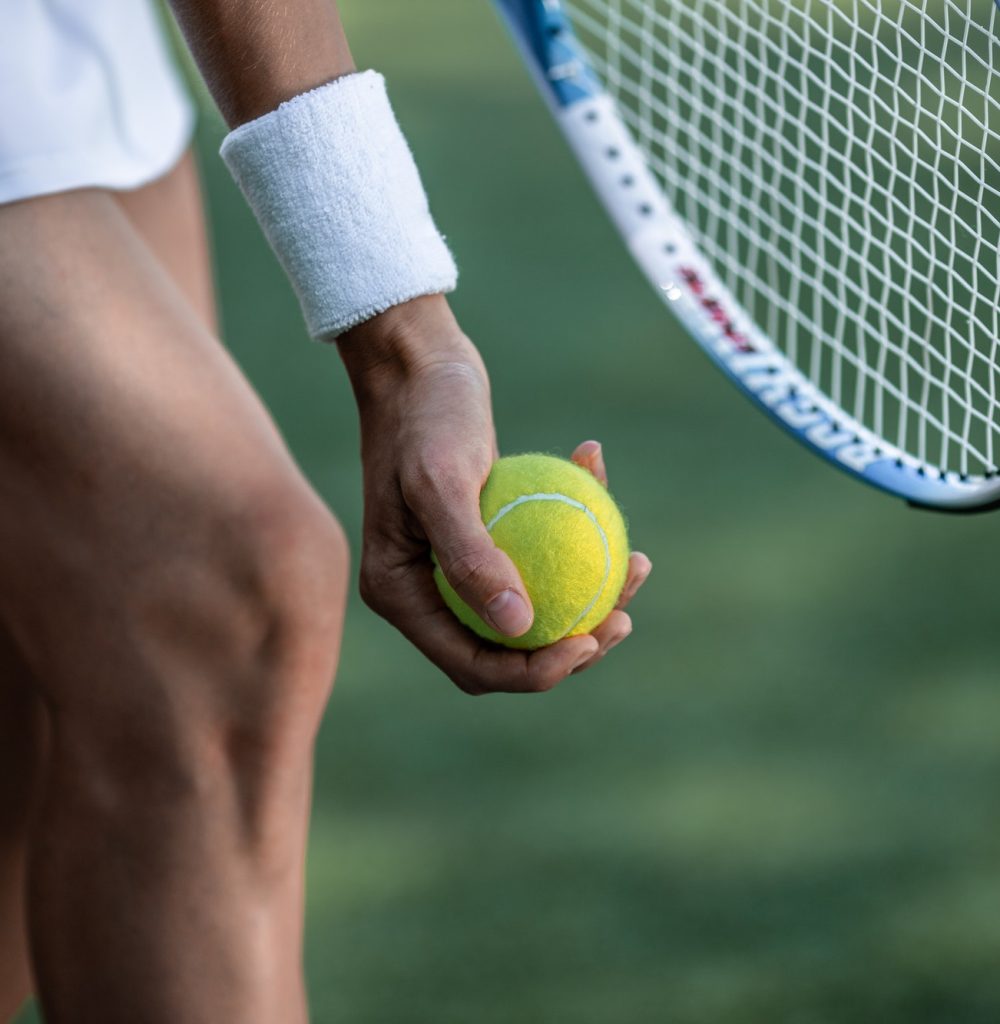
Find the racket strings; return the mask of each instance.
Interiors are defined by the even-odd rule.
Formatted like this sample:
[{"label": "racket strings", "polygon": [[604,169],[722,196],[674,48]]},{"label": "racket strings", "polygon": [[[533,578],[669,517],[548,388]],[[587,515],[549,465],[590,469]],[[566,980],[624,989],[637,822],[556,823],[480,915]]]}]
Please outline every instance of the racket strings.
[{"label": "racket strings", "polygon": [[993,474],[1000,456],[1000,313],[1000,16],[994,3],[978,0],[563,0],[580,38],[668,196],[724,282],[767,335],[820,390],[878,436],[939,470],[972,475]]}]

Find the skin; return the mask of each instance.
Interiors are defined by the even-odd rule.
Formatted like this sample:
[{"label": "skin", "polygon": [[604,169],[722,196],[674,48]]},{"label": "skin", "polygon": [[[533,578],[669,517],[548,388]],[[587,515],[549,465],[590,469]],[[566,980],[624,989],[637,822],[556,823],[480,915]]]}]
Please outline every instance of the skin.
[{"label": "skin", "polygon": [[[190,156],[160,181],[127,195],[85,190],[0,206],[0,1020],[27,994],[30,962],[48,1021],[302,1021],[308,1019],[301,971],[302,875],[311,783],[310,751],[337,662],[348,566],[344,536],[297,470],[265,410],[217,339],[207,245],[194,165]],[[495,649],[462,628],[444,607],[431,580],[430,546],[461,597],[511,636],[530,627],[531,607],[514,566],[492,544],[478,516],[478,493],[498,452],[485,367],[441,296],[426,296],[390,310],[342,336],[336,345],[358,399],[366,506],[360,587],[366,599],[467,693],[542,692],[598,661],[632,630],[625,607],[650,571],[649,559],[635,552],[619,606],[595,632],[534,653]],[[177,2],[176,11],[220,107],[233,126],[354,68],[334,5],[318,0],[254,4]],[[607,482],[600,445],[585,441],[572,457]]]},{"label": "skin", "polygon": [[[31,991],[31,984],[24,896],[28,830],[47,754],[47,717],[39,688],[10,635],[0,628],[0,1021],[9,1020]],[[172,279],[188,303],[209,330],[216,330],[216,308],[200,187],[193,153],[187,153],[167,175],[136,191],[108,194]]]},{"label": "skin", "polygon": [[[361,568],[361,592],[366,601],[448,674],[461,689],[472,694],[546,691],[570,674],[596,662],[632,631],[631,619],[623,609],[650,572],[650,562],[642,553],[633,553],[621,604],[590,636],[568,638],[534,653],[495,647],[462,627],[442,602],[434,584],[428,551],[434,548],[446,576],[462,597],[501,630],[516,636],[530,627],[530,601],[513,564],[492,542],[480,519],[478,497],[498,453],[491,412],[488,377],[479,354],[460,330],[442,296],[420,299],[392,312],[393,331],[409,336],[419,330],[422,349],[411,343],[403,352],[371,322],[344,336],[339,345],[353,383],[361,418],[365,501],[364,545]],[[572,458],[608,483],[600,445],[592,440],[577,447]],[[516,593],[525,610],[523,617],[510,616],[507,627],[487,610],[504,591]]]},{"label": "skin", "polygon": [[342,535],[295,468],[259,401],[112,197],[88,190],[0,209],[0,359],[0,615],[46,713],[50,743],[28,837],[28,911],[32,960],[47,1020],[87,1020],[89,1006],[105,1020],[294,1020],[306,1016],[300,961],[302,867],[309,800],[311,742],[336,664],[347,570]]},{"label": "skin", "polygon": [[30,992],[30,974],[27,949],[23,894],[26,863],[26,836],[42,763],[43,744],[41,704],[27,684],[26,674],[9,637],[0,633],[0,1021],[7,1021]]},{"label": "skin", "polygon": [[[478,494],[498,453],[486,371],[478,351],[458,326],[443,295],[431,295],[402,304],[340,336],[337,345],[355,391],[361,423],[366,511],[360,587],[367,603],[401,631],[467,693],[544,691],[599,658],[631,632],[631,620],[620,608],[590,637],[569,638],[537,654],[498,650],[473,639],[449,617],[432,584],[427,554],[432,545],[450,582],[466,603],[501,632],[517,637],[531,628],[531,602],[512,562],[493,545],[478,515]],[[201,71],[227,122],[234,127],[265,113],[294,96],[357,69],[335,4],[323,0],[298,0],[283,5],[257,1],[251,19],[242,0],[173,0],[172,6]],[[652,568],[648,558],[638,552],[631,561],[626,593],[634,593]],[[589,450],[578,456],[586,462],[600,457]]]}]

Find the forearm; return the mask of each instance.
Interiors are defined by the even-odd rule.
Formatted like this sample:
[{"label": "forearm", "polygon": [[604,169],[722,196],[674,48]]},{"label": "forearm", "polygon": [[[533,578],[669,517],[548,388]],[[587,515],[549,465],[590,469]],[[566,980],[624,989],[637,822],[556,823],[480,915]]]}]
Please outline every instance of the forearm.
[{"label": "forearm", "polygon": [[[412,299],[443,293],[454,287],[456,273],[452,257],[430,218],[416,166],[389,107],[381,77],[371,73],[354,76],[326,89],[319,88],[356,70],[335,2],[326,0],[169,0],[204,78],[232,131],[223,143],[221,153],[261,224],[301,299],[307,325],[313,337],[333,339],[363,321],[383,321],[367,334],[384,335],[379,349],[412,345],[416,335],[425,348],[439,327],[445,335],[458,333],[444,301],[413,303]],[[409,330],[413,321],[433,322],[436,329]],[[359,229],[359,210],[368,210],[370,216]],[[280,105],[296,97],[301,99],[269,117]],[[329,265],[338,267],[338,275],[329,275]]]},{"label": "forearm", "polygon": [[294,96],[356,70],[335,2],[328,0],[169,0],[205,81],[229,126],[234,127],[267,113]]}]

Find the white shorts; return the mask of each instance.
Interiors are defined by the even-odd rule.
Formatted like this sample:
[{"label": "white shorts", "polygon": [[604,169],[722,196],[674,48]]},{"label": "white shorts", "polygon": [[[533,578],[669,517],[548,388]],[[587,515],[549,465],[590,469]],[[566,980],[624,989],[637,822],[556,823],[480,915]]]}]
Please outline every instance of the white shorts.
[{"label": "white shorts", "polygon": [[152,0],[0,0],[0,203],[82,187],[132,189],[162,176],[177,162],[190,143],[195,119],[194,109],[169,52]]}]

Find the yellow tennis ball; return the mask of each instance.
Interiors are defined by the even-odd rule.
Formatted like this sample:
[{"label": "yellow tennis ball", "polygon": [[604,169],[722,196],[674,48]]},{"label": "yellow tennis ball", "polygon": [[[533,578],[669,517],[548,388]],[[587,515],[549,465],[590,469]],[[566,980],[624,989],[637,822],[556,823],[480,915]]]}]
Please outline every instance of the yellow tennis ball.
[{"label": "yellow tennis ball", "polygon": [[629,548],[625,519],[605,487],[589,472],[567,460],[535,453],[502,458],[495,464],[480,496],[481,515],[495,544],[509,555],[522,577],[534,609],[534,622],[528,633],[514,639],[497,633],[463,602],[436,566],[433,574],[443,598],[462,623],[482,637],[510,647],[535,650],[565,637],[591,632],[614,608],[627,576]]}]

